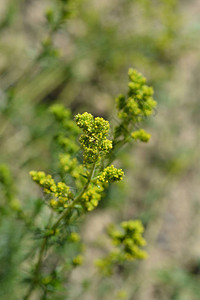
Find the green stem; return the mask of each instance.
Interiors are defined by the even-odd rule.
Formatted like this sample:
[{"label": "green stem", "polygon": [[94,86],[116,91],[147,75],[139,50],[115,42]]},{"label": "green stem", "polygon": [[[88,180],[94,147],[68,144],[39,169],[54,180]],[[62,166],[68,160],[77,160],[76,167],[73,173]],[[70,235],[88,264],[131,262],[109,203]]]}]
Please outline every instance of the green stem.
[{"label": "green stem", "polygon": [[48,238],[48,237],[49,236],[45,237],[41,245],[41,247],[39,253],[38,259],[35,269],[34,273],[34,277],[31,284],[29,289],[27,293],[24,298],[24,300],[28,300],[30,297],[38,282],[37,283],[38,276],[40,269],[43,257],[43,256],[46,246]]},{"label": "green stem", "polygon": [[114,145],[109,156],[110,156],[107,164],[106,167],[110,165],[115,159],[116,158],[116,154],[123,146],[127,144],[128,141],[124,139],[120,141],[118,141],[115,143],[113,143]]},{"label": "green stem", "polygon": [[[96,162],[94,162],[90,171],[87,183],[86,184],[80,193],[74,200],[63,212],[58,219],[53,225],[50,230],[51,230],[55,231],[58,227],[61,221],[66,218],[68,214],[80,200],[82,196],[86,191],[92,179],[94,173]],[[34,273],[34,277],[31,284],[29,289],[23,300],[28,300],[38,283],[38,277],[40,269],[42,264],[44,252],[49,238],[51,236],[49,236],[44,237],[44,238],[40,248],[39,254]]]}]

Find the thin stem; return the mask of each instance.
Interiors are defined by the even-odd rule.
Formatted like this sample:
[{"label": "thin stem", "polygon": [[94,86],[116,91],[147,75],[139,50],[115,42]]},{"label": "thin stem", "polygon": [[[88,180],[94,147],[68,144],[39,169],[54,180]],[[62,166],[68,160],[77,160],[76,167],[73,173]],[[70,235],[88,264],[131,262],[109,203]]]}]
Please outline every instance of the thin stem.
[{"label": "thin stem", "polygon": [[34,273],[34,277],[32,281],[32,284],[31,284],[29,289],[27,293],[24,298],[24,300],[30,299],[29,298],[31,295],[34,289],[37,284],[37,280],[41,265],[43,256],[46,246],[48,238],[48,237],[49,236],[45,237],[41,245],[41,247],[39,253],[38,259],[35,269]]},{"label": "thin stem", "polygon": [[115,143],[114,144],[114,145],[111,151],[110,157],[107,164],[106,163],[106,167],[108,166],[115,160],[117,151],[119,151],[122,147],[126,145],[128,141],[124,139],[120,141],[118,141]]},{"label": "thin stem", "polygon": [[[59,225],[62,220],[65,219],[68,214],[74,207],[79,201],[84,193],[85,193],[92,179],[94,173],[96,162],[94,162],[90,171],[87,183],[86,184],[80,193],[68,207],[63,212],[58,219],[53,225],[50,230],[51,230],[55,231]],[[44,252],[49,238],[51,236],[45,236],[41,245],[38,257],[38,261],[37,261],[34,273],[34,277],[31,284],[29,289],[23,300],[28,300],[36,286],[37,286],[38,282],[37,282],[40,269],[42,264]],[[50,219],[52,216],[51,214]]]}]

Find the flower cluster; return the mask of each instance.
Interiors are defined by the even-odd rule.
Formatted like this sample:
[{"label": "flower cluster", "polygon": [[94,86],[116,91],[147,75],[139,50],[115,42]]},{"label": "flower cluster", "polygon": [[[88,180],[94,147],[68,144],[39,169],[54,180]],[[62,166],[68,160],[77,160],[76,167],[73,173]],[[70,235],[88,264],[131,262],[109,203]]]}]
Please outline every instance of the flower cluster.
[{"label": "flower cluster", "polygon": [[69,238],[71,242],[79,242],[80,240],[80,235],[76,232],[71,232],[70,237]]},{"label": "flower cluster", "polygon": [[151,135],[146,132],[145,130],[141,129],[140,130],[134,131],[131,135],[131,137],[135,140],[139,140],[143,142],[148,142],[151,136]]},{"label": "flower cluster", "polygon": [[143,226],[140,220],[130,220],[128,221],[122,222],[120,225],[120,230],[115,230],[117,229],[113,226],[109,228],[108,233],[112,240],[114,244],[115,245],[119,247],[123,253],[126,260],[141,259],[147,258],[146,257],[146,253],[144,250],[140,249],[141,246],[145,246],[146,242],[142,236],[142,234],[144,230]]},{"label": "flower cluster", "polygon": [[119,108],[119,115],[118,113],[119,118],[124,119],[127,121],[127,117],[129,119],[134,119],[135,117],[142,116],[146,116],[151,115],[156,105],[156,101],[153,98],[153,88],[146,85],[146,80],[142,75],[142,74],[133,69],[129,69],[128,73],[130,81],[128,85],[129,88],[128,93],[128,97],[126,98],[125,96],[121,95],[116,99],[117,105],[118,110]]},{"label": "flower cluster", "polygon": [[121,181],[123,179],[124,173],[122,170],[123,169],[119,169],[115,168],[112,164],[111,166],[106,167],[103,171],[98,177],[98,181],[103,183],[104,181],[105,183],[110,182]]},{"label": "flower cluster", "polygon": [[66,137],[62,134],[60,134],[57,138],[57,140],[59,144],[63,149],[64,151],[72,154],[77,152],[79,149],[78,145],[68,137]]},{"label": "flower cluster", "polygon": [[[93,210],[98,204],[101,198],[105,183],[119,181],[123,179],[124,174],[122,170],[116,168],[112,165],[105,168],[98,174],[98,171],[94,169],[89,180],[91,167],[87,168],[91,163],[95,163],[112,148],[112,142],[107,139],[109,128],[109,122],[100,117],[94,118],[90,113],[86,113],[82,114],[78,114],[75,118],[77,125],[84,131],[80,138],[80,142],[84,152],[84,165],[79,163],[78,158],[72,156],[69,152],[70,147],[68,147],[68,153],[61,153],[59,157],[60,163],[61,174],[69,174],[70,180],[77,190],[82,190],[86,184],[87,188],[81,196],[80,203],[81,207],[89,211]],[[49,203],[51,207],[60,209],[67,208],[69,204],[69,200],[73,200],[73,195],[71,192],[69,187],[63,182],[58,182],[57,185],[51,175],[47,175],[43,172],[30,171],[32,179],[44,189],[44,192],[53,196]],[[60,123],[67,121],[70,116],[68,110],[59,105],[54,105],[51,110],[57,121],[62,122]],[[98,176],[95,177],[95,172]],[[69,140],[69,138],[63,138]]]},{"label": "flower cluster", "polygon": [[95,118],[90,114],[86,112],[85,113],[76,115],[75,119],[77,126],[83,130],[83,134],[81,135],[80,140],[81,146],[84,152],[84,163],[90,164],[95,162],[99,159],[98,158],[104,155],[109,152],[112,148],[112,143],[109,139],[108,141],[107,137],[109,129],[109,122],[104,120],[103,118],[97,117]]},{"label": "flower cluster", "polygon": [[60,165],[62,169],[65,173],[69,173],[73,178],[77,179],[81,176],[80,175],[84,173],[84,169],[83,165],[78,163],[78,161],[76,157],[73,158],[68,154],[63,153],[59,155]]},{"label": "flower cluster", "polygon": [[124,173],[121,169],[117,169],[112,165],[105,168],[92,182],[89,186],[86,192],[83,194],[82,199],[82,205],[89,211],[93,210],[98,204],[101,199],[101,196],[104,189],[104,184],[110,182],[114,182],[119,181],[123,179]]},{"label": "flower cluster", "polygon": [[54,117],[56,121],[61,123],[64,129],[68,131],[69,132],[73,133],[77,135],[80,131],[78,127],[76,125],[72,119],[71,113],[70,110],[69,110],[62,105],[60,104],[55,104],[50,107],[50,111]]},{"label": "flower cluster", "polygon": [[93,210],[98,204],[101,199],[101,196],[104,189],[103,189],[102,185],[90,184],[90,185],[87,190],[82,196],[81,201],[82,201],[82,205],[89,211]]},{"label": "flower cluster", "polygon": [[142,75],[142,74],[133,69],[129,69],[128,73],[130,81],[128,85],[128,90],[127,97],[123,95],[119,95],[116,100],[118,112],[118,116],[121,120],[121,123],[116,127],[115,132],[115,138],[117,138],[122,135],[122,136],[126,136],[135,125],[142,121],[144,117],[148,116],[152,114],[156,106],[156,102],[153,98],[153,88],[146,85],[146,79]]},{"label": "flower cluster", "polygon": [[72,262],[74,266],[79,266],[83,264],[83,256],[81,255],[77,255],[77,256],[73,258]]},{"label": "flower cluster", "polygon": [[[124,176],[122,169],[117,169],[112,165],[114,149],[122,147],[126,142],[130,141],[130,131],[132,139],[147,142],[151,136],[142,129],[134,131],[136,123],[141,121],[143,117],[151,114],[155,106],[155,102],[152,97],[153,93],[152,89],[145,85],[145,79],[141,74],[133,70],[129,70],[129,75],[130,81],[128,94],[127,98],[123,96],[118,97],[117,102],[121,123],[115,128],[113,141],[107,139],[110,125],[109,122],[99,117],[94,118],[92,115],[86,112],[75,116],[75,123],[71,119],[71,113],[61,105],[55,105],[50,109],[58,124],[59,132],[55,137],[58,144],[62,146],[63,153],[59,154],[59,172],[60,182],[55,182],[51,175],[47,175],[43,172],[30,171],[30,174],[34,182],[41,186],[44,192],[50,196],[46,202],[47,205],[60,214],[58,219],[53,222],[49,221],[45,235],[40,254],[48,246],[49,238],[53,242],[58,241],[63,244],[67,242],[71,244],[77,255],[70,258],[67,267],[70,270],[75,267],[81,265],[83,261],[80,237],[73,229],[78,217],[84,212],[91,211],[96,208],[108,183],[118,182],[122,180]],[[136,259],[144,259],[146,256],[146,252],[140,248],[146,243],[142,235],[144,229],[141,222],[137,220],[133,220],[120,223],[120,228],[116,229],[113,225],[109,227],[108,233],[115,247],[113,251],[104,258],[97,262],[98,267],[103,273],[108,275],[112,273],[115,268],[126,262]],[[54,284],[58,278],[57,274],[51,273],[43,278],[43,284],[47,287]],[[77,150],[79,150],[79,146],[77,142],[77,136],[80,132],[80,128],[82,132],[79,140],[83,153],[83,159],[77,156]],[[38,270],[42,268],[40,256],[33,275],[33,283],[38,276]],[[70,181],[71,188],[62,181],[63,178],[67,179],[68,185]],[[72,188],[76,191],[75,195],[71,192]],[[54,219],[56,215],[49,217]]]},{"label": "flower cluster", "polygon": [[97,265],[103,273],[108,275],[112,274],[114,266],[118,264],[137,259],[145,259],[147,256],[146,252],[139,247],[146,246],[146,242],[142,236],[144,229],[141,221],[137,220],[130,220],[121,223],[119,231],[115,226],[111,225],[108,230],[108,233],[113,243],[117,248],[117,249],[113,251],[106,257],[97,261]]},{"label": "flower cluster", "polygon": [[30,174],[34,182],[35,182],[41,186],[46,194],[51,194],[54,198],[50,200],[49,205],[53,208],[66,208],[68,205],[69,200],[73,199],[73,195],[68,186],[63,182],[58,182],[57,185],[51,175],[47,175],[43,172],[31,171]]},{"label": "flower cluster", "polygon": [[55,104],[50,107],[50,111],[54,116],[57,121],[61,121],[64,122],[71,117],[71,112],[62,105],[60,104]]}]

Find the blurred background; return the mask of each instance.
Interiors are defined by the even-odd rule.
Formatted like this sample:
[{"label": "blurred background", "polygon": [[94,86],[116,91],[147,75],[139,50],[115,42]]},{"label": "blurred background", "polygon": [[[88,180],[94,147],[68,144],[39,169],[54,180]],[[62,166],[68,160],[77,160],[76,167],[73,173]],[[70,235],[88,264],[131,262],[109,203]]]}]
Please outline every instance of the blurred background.
[{"label": "blurred background", "polygon": [[[24,252],[23,245],[19,242],[23,233],[23,225],[6,205],[10,202],[12,208],[19,203],[27,210],[31,209],[31,204],[41,196],[41,192],[31,181],[28,172],[33,169],[57,174],[56,163],[60,148],[52,142],[57,130],[48,108],[53,104],[60,103],[75,113],[87,111],[97,116],[101,116],[111,121],[115,118],[115,97],[120,93],[125,93],[127,89],[127,72],[129,67],[135,68],[146,76],[148,84],[153,86],[158,106],[153,117],[145,123],[145,127],[152,137],[148,144],[132,144],[128,150],[120,153],[121,164],[126,174],[124,183],[111,187],[107,197],[103,199],[98,209],[88,215],[81,227],[83,238],[87,245],[85,263],[81,270],[74,271],[71,279],[77,290],[71,292],[69,299],[94,300],[98,299],[177,300],[200,300],[200,189],[199,185],[200,173],[200,101],[200,2],[196,0],[187,1],[169,0],[79,0],[70,2],[66,18],[57,26],[55,19],[59,17],[62,0],[0,0],[0,236],[0,299],[20,299],[21,290],[19,283],[22,279],[23,268],[21,262]],[[145,235],[149,257],[146,261],[133,264],[110,278],[102,279],[98,284],[92,281],[94,272],[93,262],[103,251],[105,228],[111,222],[118,222],[132,218],[140,218],[146,227]]]}]

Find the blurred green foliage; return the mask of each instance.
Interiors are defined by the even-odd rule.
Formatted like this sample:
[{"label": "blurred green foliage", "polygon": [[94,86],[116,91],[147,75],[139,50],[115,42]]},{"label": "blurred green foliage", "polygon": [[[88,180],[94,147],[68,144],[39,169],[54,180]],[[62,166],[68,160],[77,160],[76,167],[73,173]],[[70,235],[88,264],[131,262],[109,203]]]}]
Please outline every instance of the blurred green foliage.
[{"label": "blurred green foliage", "polygon": [[[155,98],[159,101],[158,113],[148,126],[153,138],[151,144],[145,147],[133,144],[130,148],[131,160],[123,150],[118,154],[126,171],[127,183],[122,183],[117,188],[109,187],[108,194],[101,203],[98,213],[103,224],[105,208],[109,208],[111,219],[119,220],[140,217],[144,223],[147,231],[146,238],[150,248],[149,261],[159,251],[158,262],[149,267],[136,265],[128,270],[118,269],[119,276],[92,284],[92,267],[86,261],[91,274],[79,276],[73,281],[80,287],[70,293],[70,299],[88,299],[89,295],[96,299],[176,299],[198,299],[199,272],[195,276],[183,267],[186,260],[198,256],[196,249],[199,224],[197,216],[199,212],[199,129],[199,30],[198,1],[159,0],[125,0],[109,1],[87,0],[65,1],[58,0],[46,1],[10,0],[0,2],[0,164],[0,226],[1,237],[0,266],[0,299],[21,299],[19,285],[25,275],[18,271],[26,254],[26,246],[30,244],[31,237],[23,229],[24,220],[27,227],[32,225],[30,220],[41,213],[41,218],[46,212],[41,209],[41,200],[43,196],[31,182],[27,173],[32,169],[41,169],[52,174],[58,174],[57,156],[64,147],[69,147],[70,143],[63,139],[63,127],[55,123],[49,108],[51,104],[62,103],[74,113],[86,111],[108,118],[114,123],[114,99],[121,91],[125,92],[127,70],[130,66],[139,69],[148,78],[155,89]],[[171,263],[176,262],[174,267],[161,270],[158,276],[154,276],[154,270],[168,257]],[[101,250],[104,239],[93,235],[98,241],[90,246],[90,251],[97,252]],[[23,205],[30,213],[30,218],[26,220],[21,209]],[[91,232],[86,223],[84,228],[86,241]],[[175,245],[174,237],[167,234],[170,230],[181,244]],[[148,277],[155,279],[147,285]],[[149,292],[158,286],[158,292]],[[73,244],[68,253],[75,251]],[[64,141],[60,145],[58,139]],[[43,281],[48,284],[48,278]]]}]

